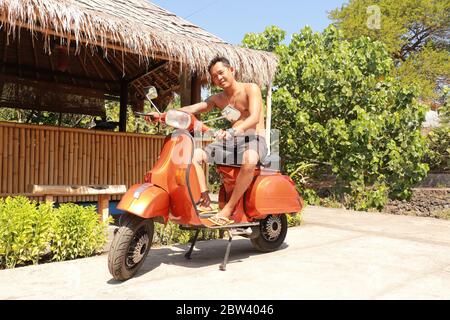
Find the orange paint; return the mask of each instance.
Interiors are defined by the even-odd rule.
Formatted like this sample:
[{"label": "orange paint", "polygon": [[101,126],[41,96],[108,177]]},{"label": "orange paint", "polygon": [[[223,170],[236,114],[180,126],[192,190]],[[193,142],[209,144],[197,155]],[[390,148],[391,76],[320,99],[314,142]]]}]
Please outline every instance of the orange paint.
[{"label": "orange paint", "polygon": [[169,197],[168,193],[159,187],[151,184],[136,184],[131,187],[122,198],[117,207],[119,210],[123,210],[139,216],[143,218],[151,218],[161,216],[167,221],[169,212]]},{"label": "orange paint", "polygon": [[[261,176],[261,169],[256,169],[254,175],[254,180],[245,194],[245,206],[243,198],[239,203],[232,217],[234,221],[244,221],[243,219],[250,221],[257,219],[263,219],[269,214],[273,214],[296,213],[300,212],[303,206],[303,201],[296,190],[295,185],[290,178],[282,175],[276,171],[266,171]],[[239,173],[239,168],[234,166],[218,166],[218,172],[221,174],[223,185],[219,193],[219,207],[223,208],[226,202],[234,189],[236,180]]]}]

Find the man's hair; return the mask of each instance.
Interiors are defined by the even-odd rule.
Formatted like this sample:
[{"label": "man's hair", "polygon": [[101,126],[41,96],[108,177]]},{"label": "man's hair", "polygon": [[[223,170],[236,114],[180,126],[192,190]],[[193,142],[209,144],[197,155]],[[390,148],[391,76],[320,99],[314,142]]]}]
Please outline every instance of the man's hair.
[{"label": "man's hair", "polygon": [[222,56],[218,56],[211,60],[210,64],[209,62],[208,71],[210,71],[212,67],[216,64],[220,62],[226,67],[231,67],[231,65],[230,61],[226,58]]}]

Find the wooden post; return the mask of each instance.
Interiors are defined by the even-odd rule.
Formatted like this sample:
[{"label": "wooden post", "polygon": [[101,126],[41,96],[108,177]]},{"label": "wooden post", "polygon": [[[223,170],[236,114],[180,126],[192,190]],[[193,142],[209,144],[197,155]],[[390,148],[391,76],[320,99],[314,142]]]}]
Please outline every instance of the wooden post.
[{"label": "wooden post", "polygon": [[191,80],[191,99],[190,103],[193,104],[201,102],[201,79],[199,76],[195,75],[194,75]]},{"label": "wooden post", "polygon": [[270,81],[267,87],[266,109],[266,140],[268,152],[269,156],[271,152],[270,148],[271,140],[271,128],[272,108],[272,82]]},{"label": "wooden post", "polygon": [[125,81],[121,81],[121,87],[120,102],[120,106],[119,127],[119,131],[122,132],[126,132],[127,116],[128,93],[128,83]]},{"label": "wooden post", "polygon": [[[198,75],[193,75],[189,82],[190,82],[190,104],[193,104],[201,102],[201,79]],[[205,172],[206,184],[209,189],[209,164],[205,163],[203,167],[203,168]],[[198,119],[202,120],[201,119],[199,115],[197,115]]]},{"label": "wooden post", "polygon": [[180,93],[181,107],[187,106],[192,104],[191,102],[192,94],[191,96],[191,91],[192,81],[188,73],[188,70],[184,69],[183,70],[180,76]]},{"label": "wooden post", "polygon": [[98,198],[98,208],[99,220],[102,222],[106,221],[108,219],[109,213],[109,205],[110,195],[105,194],[103,195],[99,195]]}]

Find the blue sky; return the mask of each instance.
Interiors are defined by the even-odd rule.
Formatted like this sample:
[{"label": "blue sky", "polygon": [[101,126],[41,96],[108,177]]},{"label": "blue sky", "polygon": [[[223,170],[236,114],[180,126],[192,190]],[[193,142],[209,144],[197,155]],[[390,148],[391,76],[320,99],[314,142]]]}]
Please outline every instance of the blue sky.
[{"label": "blue sky", "polygon": [[247,32],[262,32],[268,25],[275,25],[287,31],[289,40],[291,34],[298,31],[307,25],[311,26],[314,31],[321,31],[331,23],[328,17],[328,12],[348,2],[344,0],[314,0],[310,1],[300,0],[229,0],[225,1],[217,0],[197,0],[193,1],[179,0],[149,0],[152,2],[176,14],[214,34],[226,41],[233,44],[239,44]]}]

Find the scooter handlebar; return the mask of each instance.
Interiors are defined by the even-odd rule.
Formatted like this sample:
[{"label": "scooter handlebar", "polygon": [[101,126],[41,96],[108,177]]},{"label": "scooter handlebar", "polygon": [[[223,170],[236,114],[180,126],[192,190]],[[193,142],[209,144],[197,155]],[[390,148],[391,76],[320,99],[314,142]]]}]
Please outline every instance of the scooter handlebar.
[{"label": "scooter handlebar", "polygon": [[191,128],[190,126],[189,130],[199,130],[203,133],[212,130],[211,128],[206,125],[201,121],[197,119],[195,115],[191,114]]},{"label": "scooter handlebar", "polygon": [[[206,125],[202,122],[197,119],[195,115],[191,114],[190,113],[191,121],[191,126],[187,129],[191,131],[194,130],[199,130],[203,133],[210,131],[214,132],[216,130],[214,130]],[[134,112],[135,115],[138,116],[144,117],[146,121],[151,122],[165,122],[166,114],[166,113],[159,114],[155,113]]]},{"label": "scooter handlebar", "polygon": [[151,122],[163,122],[165,119],[166,114],[164,113],[161,114],[153,113],[134,112],[134,113],[137,116],[144,117],[146,121]]}]

